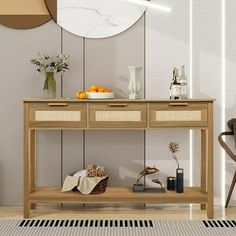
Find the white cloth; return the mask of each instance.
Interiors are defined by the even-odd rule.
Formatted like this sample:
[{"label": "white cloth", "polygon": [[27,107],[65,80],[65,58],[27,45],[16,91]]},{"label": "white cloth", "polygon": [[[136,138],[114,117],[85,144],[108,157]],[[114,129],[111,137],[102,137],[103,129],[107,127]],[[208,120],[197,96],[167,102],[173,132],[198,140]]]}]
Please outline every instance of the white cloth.
[{"label": "white cloth", "polygon": [[65,180],[63,184],[62,192],[71,191],[74,187],[78,186],[79,182],[79,178],[81,177],[76,177],[68,175]]},{"label": "white cloth", "polygon": [[97,184],[101,181],[107,177],[108,176],[100,177],[88,177],[74,176],[76,175],[70,176],[68,175],[65,180],[63,185],[62,192],[65,192],[70,191],[75,187],[77,186],[77,189],[83,194],[90,194]]},{"label": "white cloth", "polygon": [[90,194],[97,184],[105,178],[108,176],[103,176],[105,177],[80,177],[79,184],[77,188],[82,194]]},{"label": "white cloth", "polygon": [[80,177],[78,176],[82,177],[86,177],[87,175],[87,170],[80,170],[76,172],[73,176],[76,177]]}]

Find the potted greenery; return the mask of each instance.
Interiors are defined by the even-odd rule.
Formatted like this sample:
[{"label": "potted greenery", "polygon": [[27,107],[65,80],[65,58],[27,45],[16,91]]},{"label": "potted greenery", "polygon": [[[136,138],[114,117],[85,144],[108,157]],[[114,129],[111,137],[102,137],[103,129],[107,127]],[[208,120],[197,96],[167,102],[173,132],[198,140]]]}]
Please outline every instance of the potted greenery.
[{"label": "potted greenery", "polygon": [[63,54],[61,54],[55,57],[52,57],[48,55],[43,55],[39,54],[38,58],[34,58],[30,60],[31,63],[35,65],[38,72],[40,73],[44,73],[45,77],[44,85],[43,90],[44,88],[44,97],[47,98],[55,98],[56,96],[56,81],[54,75],[56,73],[60,73],[64,72],[69,69],[69,55]]}]

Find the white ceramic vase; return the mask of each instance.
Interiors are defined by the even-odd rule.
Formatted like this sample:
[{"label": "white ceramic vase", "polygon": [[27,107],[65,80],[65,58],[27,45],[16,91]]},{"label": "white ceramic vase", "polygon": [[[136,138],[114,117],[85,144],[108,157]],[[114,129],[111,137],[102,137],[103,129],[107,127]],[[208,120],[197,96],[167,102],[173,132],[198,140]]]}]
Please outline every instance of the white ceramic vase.
[{"label": "white ceramic vase", "polygon": [[128,66],[128,68],[130,75],[130,80],[128,88],[130,92],[129,97],[129,99],[140,99],[141,97],[141,93],[140,95],[141,90],[140,79],[140,72],[142,69],[142,67],[132,66]]}]

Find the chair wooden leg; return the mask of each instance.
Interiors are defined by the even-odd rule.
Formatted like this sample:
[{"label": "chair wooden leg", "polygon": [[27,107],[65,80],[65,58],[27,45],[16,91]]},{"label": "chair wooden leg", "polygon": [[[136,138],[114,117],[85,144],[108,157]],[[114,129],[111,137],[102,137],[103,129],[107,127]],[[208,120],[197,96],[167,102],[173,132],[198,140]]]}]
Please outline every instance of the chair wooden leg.
[{"label": "chair wooden leg", "polygon": [[226,202],[225,207],[226,208],[227,208],[232,194],[236,181],[236,170],[235,173],[230,187]]}]

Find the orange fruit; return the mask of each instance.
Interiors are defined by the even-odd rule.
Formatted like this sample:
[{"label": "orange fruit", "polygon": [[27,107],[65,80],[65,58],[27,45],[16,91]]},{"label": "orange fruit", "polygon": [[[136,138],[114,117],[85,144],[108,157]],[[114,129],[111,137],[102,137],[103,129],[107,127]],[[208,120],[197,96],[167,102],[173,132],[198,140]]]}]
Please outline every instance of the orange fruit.
[{"label": "orange fruit", "polygon": [[104,93],[113,92],[104,86],[92,85],[91,87],[90,85],[89,92],[95,93],[96,92]]},{"label": "orange fruit", "polygon": [[80,99],[85,99],[87,96],[85,92],[77,92],[76,95],[77,98]]},{"label": "orange fruit", "polygon": [[98,87],[99,86],[93,85],[91,87],[90,85],[90,90],[95,90],[97,93]]},{"label": "orange fruit", "polygon": [[100,86],[98,89],[98,92],[105,92],[106,89],[104,87]]},{"label": "orange fruit", "polygon": [[79,96],[80,92],[76,92],[75,96],[77,97],[75,98],[79,98]]},{"label": "orange fruit", "polygon": [[79,98],[81,99],[85,99],[87,96],[85,92],[81,92],[80,94],[79,92]]}]

